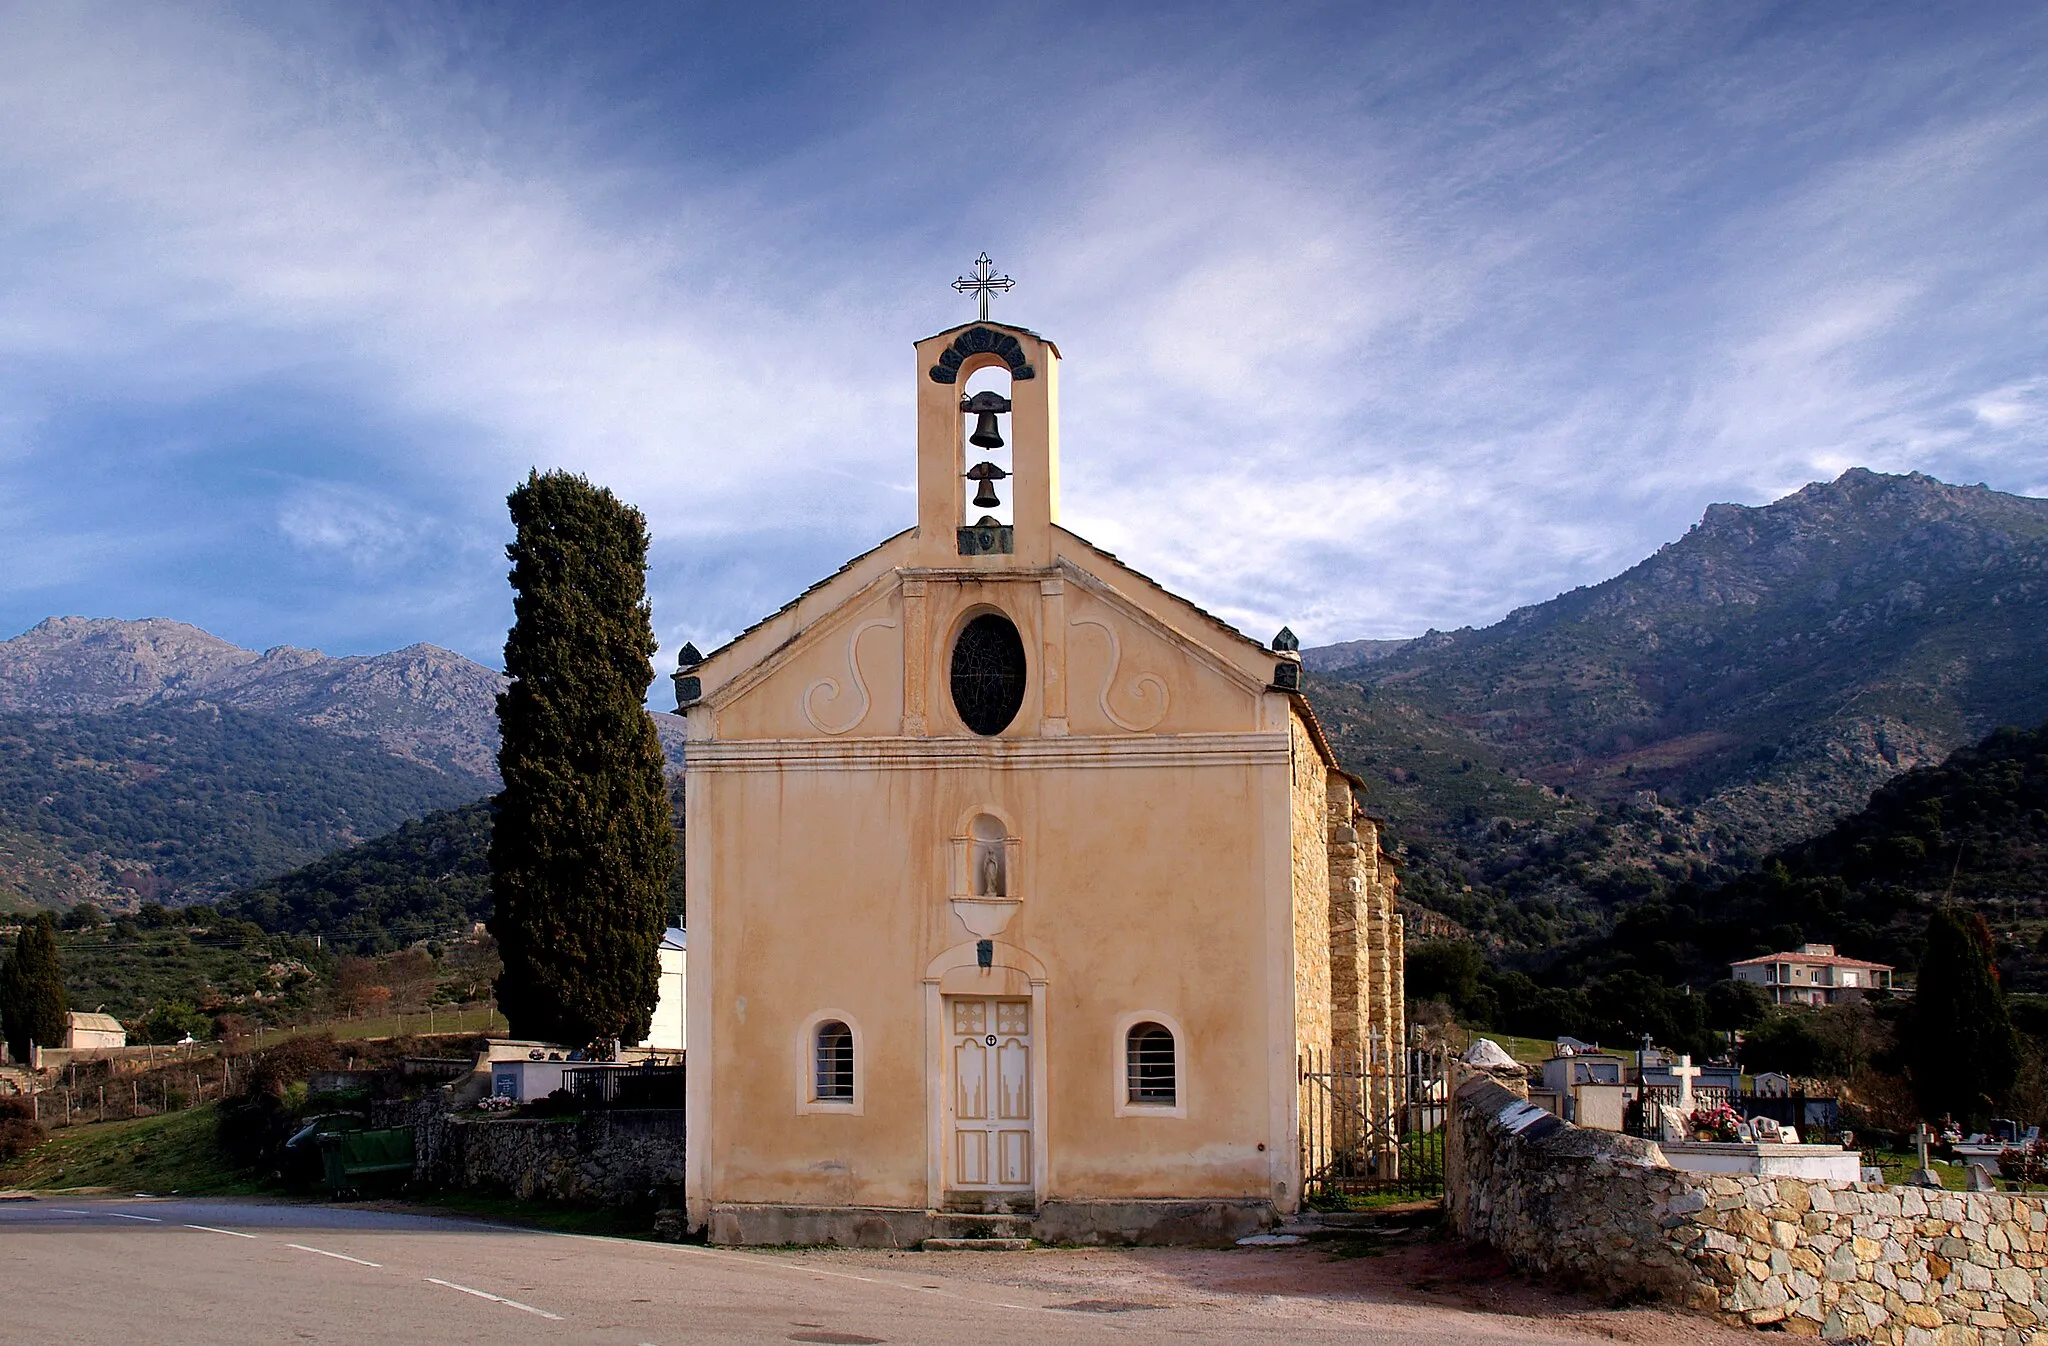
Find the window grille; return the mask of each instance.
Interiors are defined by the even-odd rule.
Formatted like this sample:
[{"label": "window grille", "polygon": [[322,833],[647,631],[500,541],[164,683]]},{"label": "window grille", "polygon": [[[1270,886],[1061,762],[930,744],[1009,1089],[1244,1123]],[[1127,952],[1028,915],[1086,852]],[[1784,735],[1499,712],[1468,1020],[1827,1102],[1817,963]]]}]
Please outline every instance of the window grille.
[{"label": "window grille", "polygon": [[1001,614],[985,613],[968,622],[956,639],[951,662],[951,688],[955,706],[963,722],[976,734],[994,736],[1009,725],[1022,705],[1026,679],[1026,658],[1023,643],[1015,625]]},{"label": "window grille", "polygon": [[1135,1104],[1157,1104],[1172,1105],[1177,1102],[1177,1082],[1174,1038],[1170,1030],[1156,1022],[1143,1022],[1132,1026],[1127,1036],[1128,1102]]},{"label": "window grille", "polygon": [[814,1098],[818,1101],[852,1101],[854,1097],[854,1045],[851,1030],[844,1022],[829,1020],[818,1025],[815,1035],[814,1072]]}]

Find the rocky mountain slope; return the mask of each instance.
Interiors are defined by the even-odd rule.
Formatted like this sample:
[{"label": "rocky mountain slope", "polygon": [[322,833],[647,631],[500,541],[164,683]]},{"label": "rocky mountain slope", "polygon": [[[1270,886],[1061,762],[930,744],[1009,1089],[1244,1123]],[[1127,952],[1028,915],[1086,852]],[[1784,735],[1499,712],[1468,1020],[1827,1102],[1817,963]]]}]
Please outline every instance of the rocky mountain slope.
[{"label": "rocky mountain slope", "polygon": [[[55,617],[0,645],[0,900],[58,905],[89,899],[117,909],[147,900],[204,901],[377,836],[428,811],[478,799],[496,790],[496,698],[506,679],[463,656],[424,643],[382,655],[336,657],[283,645],[258,654],[179,621]],[[654,716],[673,765],[680,765],[681,720]]]},{"label": "rocky mountain slope", "polygon": [[125,707],[193,700],[280,715],[305,724],[378,741],[395,754],[479,781],[485,789],[495,777],[495,698],[506,682],[502,675],[442,648],[421,644],[384,655],[335,657],[284,645],[256,654],[190,625],[164,619],[133,621],[57,616],[0,645],[0,712],[99,714]]},{"label": "rocky mountain slope", "polygon": [[[195,626],[158,617],[136,621],[56,616],[0,645],[0,712],[98,714],[125,707],[194,701],[271,714],[341,734],[374,739],[394,754],[477,782],[479,794],[496,788],[496,696],[507,684],[503,675],[456,653],[425,643],[374,656],[334,656],[284,645],[260,653],[238,647]],[[672,715],[655,715],[669,757],[680,762],[681,721]]]},{"label": "rocky mountain slope", "polygon": [[1616,904],[1653,896],[1669,884],[1728,870],[1769,850],[1822,831],[1903,770],[1935,762],[2000,725],[2035,725],[2048,715],[2048,501],[1857,469],[1760,508],[1716,504],[1685,537],[1616,578],[1516,612],[1494,626],[1308,653],[1313,695],[1345,760],[1365,777],[1412,853],[1412,895],[1507,945],[1540,946],[1602,924]]}]

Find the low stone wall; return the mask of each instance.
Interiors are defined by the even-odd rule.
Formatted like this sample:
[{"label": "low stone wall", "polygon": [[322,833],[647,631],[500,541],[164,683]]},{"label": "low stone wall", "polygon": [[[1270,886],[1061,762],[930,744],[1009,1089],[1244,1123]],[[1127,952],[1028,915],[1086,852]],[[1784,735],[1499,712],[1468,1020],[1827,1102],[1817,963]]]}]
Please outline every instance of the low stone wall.
[{"label": "low stone wall", "polygon": [[550,1200],[620,1206],[643,1205],[653,1200],[657,1189],[681,1186],[686,1136],[684,1114],[680,1109],[616,1109],[556,1119],[515,1119],[455,1116],[416,1131],[415,1180],[430,1186],[508,1195],[524,1200]]},{"label": "low stone wall", "polygon": [[1490,1080],[1479,1077],[1457,1089],[1446,1153],[1447,1205],[1459,1234],[1490,1244],[1524,1268],[1622,1298],[1657,1298],[1714,1314],[1727,1321],[1774,1327],[1792,1334],[1916,1346],[2019,1346],[2048,1314],[2048,1210],[2040,1198],[1993,1193],[1956,1193],[1799,1179],[1695,1174],[1671,1168],[1654,1142],[1571,1127]]}]

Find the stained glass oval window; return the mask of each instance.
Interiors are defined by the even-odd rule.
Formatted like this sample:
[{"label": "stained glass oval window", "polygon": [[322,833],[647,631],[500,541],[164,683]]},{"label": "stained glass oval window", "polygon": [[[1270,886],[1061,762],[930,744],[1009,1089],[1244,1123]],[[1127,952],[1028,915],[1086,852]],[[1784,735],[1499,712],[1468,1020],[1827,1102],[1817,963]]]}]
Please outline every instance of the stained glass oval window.
[{"label": "stained glass oval window", "polygon": [[991,736],[999,733],[1011,723],[1023,703],[1026,679],[1025,646],[1014,624],[1001,614],[985,613],[968,622],[955,641],[951,665],[951,688],[955,707],[963,722],[976,734]]}]

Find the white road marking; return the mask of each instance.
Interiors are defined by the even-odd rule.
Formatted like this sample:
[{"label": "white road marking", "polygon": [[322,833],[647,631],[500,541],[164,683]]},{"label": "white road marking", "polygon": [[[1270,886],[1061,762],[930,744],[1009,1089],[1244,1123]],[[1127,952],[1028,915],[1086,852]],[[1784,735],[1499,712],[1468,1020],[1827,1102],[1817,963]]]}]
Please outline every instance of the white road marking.
[{"label": "white road marking", "polygon": [[227,1229],[188,1223],[182,1227],[190,1229],[221,1234],[253,1240],[260,1236]]},{"label": "white road marking", "polygon": [[368,1267],[381,1269],[381,1264],[343,1254],[289,1242],[288,1248],[324,1256]]},{"label": "white road marking", "polygon": [[424,1281],[460,1291],[479,1298],[509,1306],[554,1321],[562,1321],[562,1316],[517,1301],[484,1291],[433,1277],[424,1277]]},{"label": "white road marking", "polygon": [[105,1211],[100,1213],[114,1217],[133,1221],[159,1223],[163,1222],[162,1218],[130,1214],[117,1211]]},{"label": "white road marking", "polygon": [[[938,1296],[976,1305],[1023,1311],[1044,1312],[1064,1319],[1072,1317],[1069,1312],[1049,1306],[1018,1304],[990,1300],[954,1291],[843,1272],[829,1271],[758,1254],[743,1253],[690,1245],[667,1245],[667,1251],[685,1256],[731,1261],[752,1267],[846,1279],[905,1292]],[[616,1246],[620,1240],[611,1237],[544,1230],[519,1229],[519,1232],[537,1234],[544,1237],[588,1242]],[[490,1226],[502,1229],[507,1226]]]}]

